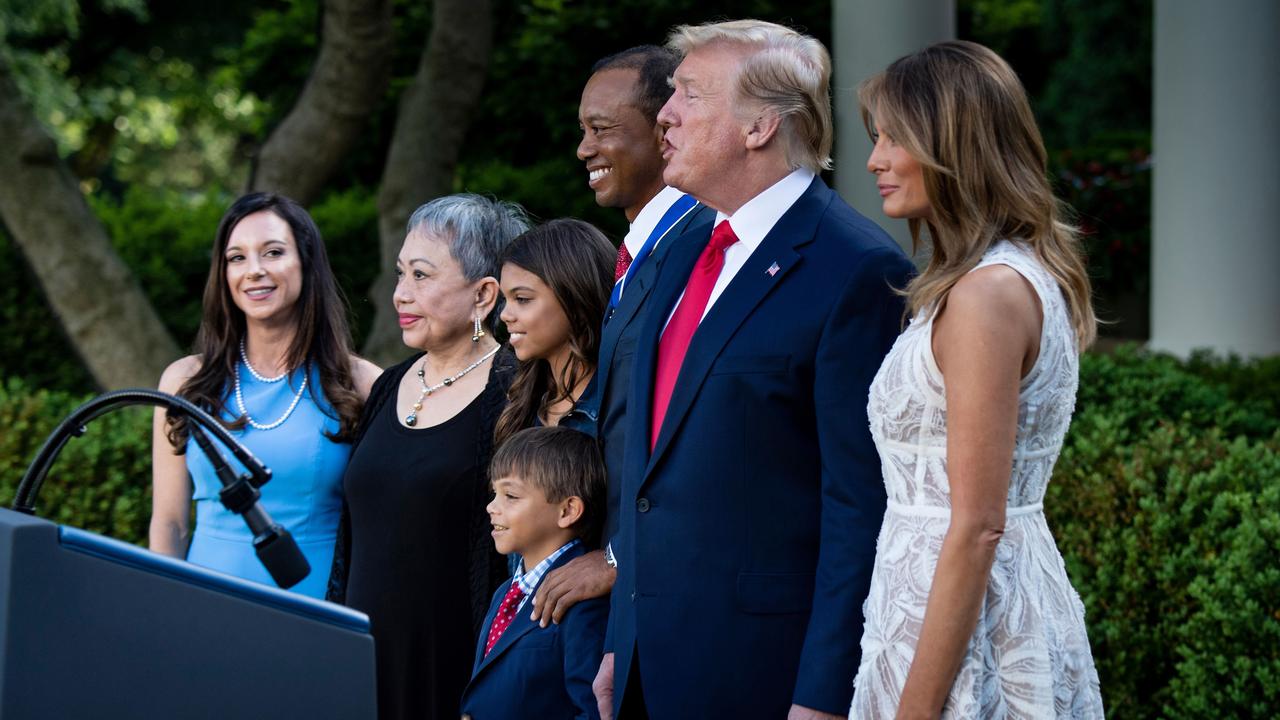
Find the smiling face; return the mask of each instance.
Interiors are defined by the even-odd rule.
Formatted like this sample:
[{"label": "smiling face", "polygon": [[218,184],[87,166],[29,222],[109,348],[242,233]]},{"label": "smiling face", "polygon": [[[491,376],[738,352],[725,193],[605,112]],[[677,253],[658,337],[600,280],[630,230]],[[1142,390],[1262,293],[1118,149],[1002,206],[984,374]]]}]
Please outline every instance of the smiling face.
[{"label": "smiling face", "polygon": [[244,217],[231,231],[224,251],[226,281],[233,302],[245,315],[247,320],[260,322],[292,321],[303,285],[302,264],[292,230],[286,221],[271,211],[265,210]]},{"label": "smiling face", "polygon": [[637,106],[636,97],[639,75],[638,70],[618,68],[599,71],[590,78],[582,93],[579,109],[579,123],[584,136],[577,149],[577,157],[585,163],[590,187],[595,193],[597,204],[603,207],[622,208],[630,222],[663,187],[661,128],[645,116]]},{"label": "smiling face", "polygon": [[486,508],[493,528],[491,532],[497,551],[502,554],[519,553],[524,559],[526,568],[532,567],[573,537],[572,525],[577,519],[569,507],[576,498],[568,498],[557,503],[550,502],[544,492],[532,483],[527,482],[517,475],[508,475],[496,479],[493,484],[495,495]]},{"label": "smiling face", "polygon": [[479,282],[468,282],[445,240],[424,231],[414,231],[406,236],[396,263],[397,282],[393,297],[404,342],[407,346],[427,351],[438,350],[464,337],[468,342],[473,330],[473,319],[481,314],[477,307]]},{"label": "smiling face", "polygon": [[553,290],[537,275],[513,263],[507,263],[502,267],[500,282],[501,291],[506,301],[501,316],[510,334],[510,343],[518,359],[523,362],[539,359],[547,360],[554,368],[562,368],[570,353],[571,323]]},{"label": "smiling face", "polygon": [[735,111],[737,69],[746,53],[745,49],[723,44],[713,44],[694,49],[682,60],[673,77],[674,93],[658,114],[658,121],[666,128],[663,157],[667,164],[664,176],[665,184],[678,188],[719,210],[724,203],[716,199],[721,187],[733,181],[735,170],[740,168],[747,155],[746,127]]},{"label": "smiling face", "polygon": [[883,212],[891,218],[900,219],[927,218],[932,211],[925,186],[923,171],[918,161],[911,155],[877,124],[874,148],[867,161],[867,170],[877,176],[877,184],[882,201]]}]

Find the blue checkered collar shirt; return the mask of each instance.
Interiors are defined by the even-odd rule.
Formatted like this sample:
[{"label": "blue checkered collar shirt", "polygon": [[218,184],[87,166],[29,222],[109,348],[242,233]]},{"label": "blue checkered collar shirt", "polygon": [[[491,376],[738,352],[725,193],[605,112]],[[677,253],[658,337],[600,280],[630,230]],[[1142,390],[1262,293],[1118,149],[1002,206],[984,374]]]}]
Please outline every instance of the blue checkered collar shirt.
[{"label": "blue checkered collar shirt", "polygon": [[524,595],[516,611],[522,610],[543,577],[551,567],[561,556],[572,548],[582,543],[579,539],[574,539],[560,547],[528,572],[523,572],[523,561],[513,576],[513,582],[517,584]]}]

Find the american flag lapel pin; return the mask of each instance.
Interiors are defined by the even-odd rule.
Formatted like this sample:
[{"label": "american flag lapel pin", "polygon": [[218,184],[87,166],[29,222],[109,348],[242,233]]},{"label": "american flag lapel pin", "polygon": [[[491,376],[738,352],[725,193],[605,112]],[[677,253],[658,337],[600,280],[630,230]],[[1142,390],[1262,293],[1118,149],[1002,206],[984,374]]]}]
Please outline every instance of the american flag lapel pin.
[{"label": "american flag lapel pin", "polygon": [[777,262],[775,260],[766,271],[767,274],[772,277],[776,275],[777,272],[779,272],[780,268]]}]

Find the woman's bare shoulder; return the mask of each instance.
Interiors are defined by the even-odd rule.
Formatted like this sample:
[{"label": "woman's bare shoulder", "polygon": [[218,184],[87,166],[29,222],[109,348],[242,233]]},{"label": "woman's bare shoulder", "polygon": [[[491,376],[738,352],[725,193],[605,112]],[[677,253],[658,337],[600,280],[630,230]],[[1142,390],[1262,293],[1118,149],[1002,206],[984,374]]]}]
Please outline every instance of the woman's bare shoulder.
[{"label": "woman's bare shoulder", "polygon": [[189,355],[173,362],[164,371],[160,379],[158,387],[162,392],[175,393],[181,386],[202,368],[202,358],[197,355]]},{"label": "woman's bare shoulder", "polygon": [[362,399],[367,399],[374,383],[381,375],[383,370],[375,364],[365,358],[352,354],[351,359],[352,378],[357,392]]}]

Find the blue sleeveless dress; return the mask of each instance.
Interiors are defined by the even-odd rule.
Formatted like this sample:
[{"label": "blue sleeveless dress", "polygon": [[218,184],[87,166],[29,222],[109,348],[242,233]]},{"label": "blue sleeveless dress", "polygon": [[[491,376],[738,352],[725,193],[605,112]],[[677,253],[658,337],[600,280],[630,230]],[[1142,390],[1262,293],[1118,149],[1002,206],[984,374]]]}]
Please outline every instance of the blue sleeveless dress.
[{"label": "blue sleeveless dress", "polygon": [[[340,425],[335,412],[322,394],[318,370],[311,369],[307,387],[292,414],[280,425],[266,432],[249,426],[231,433],[272,471],[272,479],[260,489],[260,503],[272,519],[290,532],[310,564],[311,573],[290,590],[323,600],[331,567],[342,504],[342,479],[351,453],[351,444],[331,442],[322,432],[336,433]],[[222,506],[218,494],[222,486],[210,463],[192,439],[187,444],[187,467],[193,481],[197,523],[187,557],[189,562],[259,583],[276,586],[254,552],[251,535],[244,520]],[[239,370],[243,399],[249,414],[259,424],[271,424],[280,418],[293,400],[303,377],[303,369],[294,370],[286,380],[267,384],[255,379],[241,363]],[[229,421],[238,415],[233,388],[229,387],[224,416]],[[215,440],[215,444],[236,473],[244,472],[243,466]]]}]

